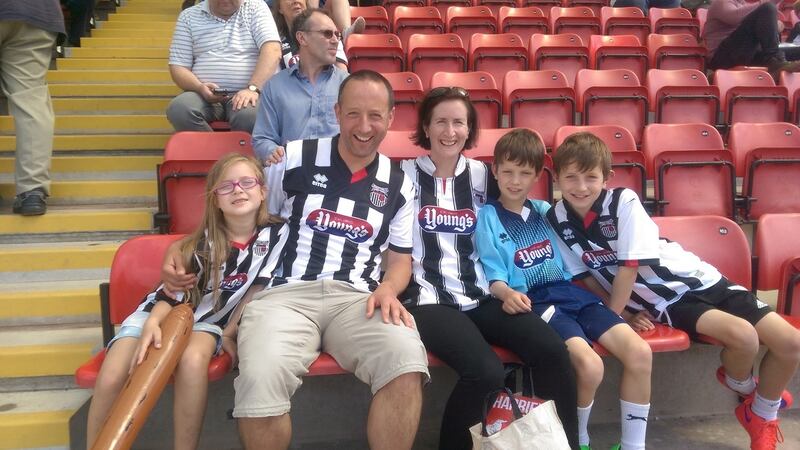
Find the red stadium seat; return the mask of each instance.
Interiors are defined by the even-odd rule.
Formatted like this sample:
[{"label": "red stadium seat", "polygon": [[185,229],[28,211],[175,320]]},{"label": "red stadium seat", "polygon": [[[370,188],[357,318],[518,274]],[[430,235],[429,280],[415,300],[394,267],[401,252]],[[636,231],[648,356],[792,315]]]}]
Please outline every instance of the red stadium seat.
[{"label": "red stadium seat", "polygon": [[[494,151],[497,141],[503,136],[512,130],[510,129],[481,129],[478,140],[473,148],[464,151],[464,156],[491,164],[494,162]],[[537,182],[532,187],[528,194],[529,198],[544,200],[552,204],[553,202],[553,187],[552,160],[549,154],[545,154],[545,158],[542,173]],[[538,135],[535,130],[530,130],[532,131]]]},{"label": "red stadium seat", "polygon": [[576,110],[574,90],[570,86],[564,75],[560,72],[552,70],[540,70],[538,71],[510,71],[506,74],[503,90],[503,98],[504,112],[509,118],[509,128],[526,127],[537,131],[541,136],[546,147],[551,149],[554,145],[554,134],[559,127],[573,124]]},{"label": "red stadium seat", "polygon": [[789,106],[790,120],[796,124],[800,123],[800,114],[798,113],[800,110],[800,73],[796,73],[781,71],[780,76],[780,85],[787,88],[789,99]]},{"label": "red stadium seat", "polygon": [[485,6],[491,9],[493,17],[499,18],[500,10],[504,7],[511,8],[515,8],[519,5],[517,0],[475,0],[473,5],[480,6]]},{"label": "red stadium seat", "polygon": [[725,149],[722,138],[716,128],[707,124],[650,124],[645,130],[642,148],[648,168],[655,182],[655,194],[659,215],[703,215],[712,214],[733,218],[735,210],[735,170],[731,152]]},{"label": "red stadium seat", "polygon": [[351,34],[345,44],[345,49],[348,60],[348,68],[351,73],[363,69],[370,69],[381,73],[405,71],[405,54],[399,37],[394,34]]},{"label": "red stadium seat", "polygon": [[708,8],[698,8],[695,12],[699,27],[699,36],[703,36],[704,29],[708,14]]},{"label": "red stadium seat", "polygon": [[575,34],[555,34],[549,35],[535,34],[530,38],[529,51],[529,67],[533,70],[558,70],[564,74],[570,86],[574,86],[578,70],[589,68],[589,51],[587,46],[583,44],[579,36]]},{"label": "red stadium seat", "polygon": [[669,35],[659,34],[650,34],[647,39],[647,44],[649,55],[650,67],[658,69],[672,70],[683,69],[693,69],[705,72],[705,63],[707,51],[706,48],[699,44],[696,38],[689,34],[673,34]]},{"label": "red stadium seat", "polygon": [[455,6],[448,8],[445,22],[446,26],[446,32],[459,35],[463,42],[469,42],[472,35],[476,33],[480,33],[493,34],[497,32],[497,20],[488,6],[471,6],[467,7]]},{"label": "red stadium seat", "polygon": [[358,17],[363,17],[366,22],[366,26],[363,32],[365,34],[382,34],[391,33],[390,23],[388,14],[385,8],[381,6],[366,6],[362,7],[354,6],[350,6],[350,13],[353,22]]},{"label": "red stadium seat", "polygon": [[643,81],[647,73],[648,65],[648,56],[646,47],[640,44],[638,38],[632,35],[618,35],[614,36],[592,35],[589,42],[590,58],[590,67],[598,70],[615,69],[628,69],[635,73],[638,79]]},{"label": "red stadium seat", "polygon": [[559,7],[563,6],[563,2],[560,0],[519,0],[518,7],[537,7],[541,9],[546,17],[549,17],[551,8],[554,7]]},{"label": "red stadium seat", "polygon": [[425,34],[440,34],[444,33],[444,16],[440,14],[439,10],[432,6],[418,7],[410,7],[398,6],[395,10],[393,22],[393,29],[395,34],[399,36],[402,43],[403,48],[407,48],[410,35],[418,33]]},{"label": "red stadium seat", "polygon": [[392,86],[394,92],[395,106],[394,119],[390,129],[395,130],[414,130],[417,122],[417,108],[425,96],[425,91],[419,77],[414,72],[395,72],[393,73],[383,73],[384,77],[389,81]]},{"label": "red stadium seat", "polygon": [[563,6],[568,7],[586,7],[590,8],[596,17],[600,17],[602,8],[605,7],[609,7],[610,3],[610,0],[565,0]]},{"label": "red stadium seat", "polygon": [[578,72],[575,87],[578,111],[582,113],[582,125],[598,125],[609,124],[622,126],[630,131],[637,143],[641,142],[642,130],[646,124],[648,109],[647,91],[645,87],[641,86],[637,77],[633,72],[625,69],[603,70],[595,70],[583,69]]},{"label": "red stadium seat", "polygon": [[528,70],[528,52],[520,37],[512,32],[503,34],[473,34],[470,41],[468,66],[470,71],[483,71],[491,73],[501,89],[506,72],[513,70]]},{"label": "red stadium seat", "polygon": [[429,151],[413,144],[411,140],[414,130],[389,130],[386,136],[380,146],[379,152],[387,156],[393,160],[400,161],[408,159],[414,159],[420,156],[428,155]]},{"label": "red stadium seat", "polygon": [[468,7],[472,6],[472,0],[429,0],[428,5],[434,7],[438,9],[442,18],[446,18],[449,7]]},{"label": "red stadium seat", "polygon": [[580,132],[589,132],[601,139],[607,146],[611,152],[614,175],[608,182],[608,188],[621,187],[626,187],[635,191],[639,196],[643,203],[646,202],[646,169],[644,156],[642,152],[637,150],[635,140],[629,131],[621,126],[613,125],[596,125],[594,126],[564,126],[558,129],[555,135],[554,154],[564,140],[572,134]]},{"label": "red stadium seat", "polygon": [[431,82],[431,88],[459,86],[465,89],[469,92],[470,99],[477,109],[480,128],[495,128],[500,127],[502,111],[502,95],[492,75],[487,72],[478,71],[476,72],[455,73],[439,72],[435,73]]},{"label": "red stadium seat", "polygon": [[761,123],[766,122],[784,122],[788,108],[788,92],[785,86],[775,86],[774,79],[764,70],[715,70],[713,84],[719,87],[722,111],[724,115],[724,123],[729,126],[735,122]]},{"label": "red stadium seat", "polygon": [[514,33],[520,36],[524,45],[528,45],[533,34],[547,34],[549,31],[549,21],[542,10],[536,7],[515,8],[505,7],[501,7],[499,12],[498,19],[499,26],[498,33]]},{"label": "red stadium seat", "polygon": [[156,169],[158,180],[158,210],[154,216],[154,224],[163,233],[188,233],[193,231],[199,226],[204,210],[197,205],[204,205],[206,176],[212,165],[222,156],[228,153],[235,152],[253,156],[250,134],[241,131],[229,132],[195,132],[176,132],[167,142],[164,153],[164,160]]},{"label": "red stadium seat", "polygon": [[700,30],[698,20],[692,16],[690,11],[684,8],[649,8],[649,17],[651,25],[651,32],[658,34],[681,34],[685,33],[690,34],[700,40]]},{"label": "red stadium seat", "polygon": [[[104,346],[114,337],[114,326],[119,324],[135,310],[148,293],[159,283],[162,263],[167,247],[176,240],[180,239],[184,235],[147,235],[133,238],[122,244],[117,251],[111,266],[110,282],[100,284],[101,314]],[[106,352],[104,348],[75,371],[75,382],[82,388],[93,388],[105,356]],[[208,380],[213,381],[221,379],[231,370],[231,360],[229,355],[223,353],[211,359],[208,369]]]},{"label": "red stadium seat", "polygon": [[800,324],[800,257],[796,257],[785,261],[781,269],[781,281],[776,308],[778,312],[784,314],[786,319],[791,318],[796,328],[800,328],[797,324]]},{"label": "red stadium seat", "polygon": [[594,34],[602,34],[600,18],[594,15],[592,9],[584,6],[578,7],[569,7],[565,8],[559,7],[552,7],[550,11],[550,29],[553,34],[571,33],[579,35],[583,43],[588,45],[589,37]]},{"label": "red stadium seat", "polygon": [[647,76],[647,86],[649,94],[649,102],[651,111],[655,113],[655,123],[706,123],[712,125],[716,124],[720,108],[719,90],[717,86],[710,86],[705,76],[702,72],[692,69],[671,70],[649,69]]},{"label": "red stadium seat", "polygon": [[745,123],[739,122],[732,126],[729,133],[729,146],[735,159],[738,175],[743,177],[742,194],[745,200],[745,208],[744,219],[757,220],[766,213],[800,213],[800,137],[800,128],[790,123]]},{"label": "red stadium seat", "polygon": [[415,34],[410,37],[408,48],[407,65],[409,70],[419,75],[425,89],[429,88],[432,75],[437,72],[465,72],[467,68],[467,51],[460,37],[455,34],[435,34],[431,35]]},{"label": "red stadium seat", "polygon": [[398,6],[415,7],[422,7],[427,6],[427,0],[382,0],[382,5],[387,11],[389,19],[390,25],[394,23],[394,14],[395,10]]},{"label": "red stadium seat", "polygon": [[635,35],[639,40],[640,44],[644,44],[650,32],[650,24],[641,9],[634,7],[613,7],[603,6],[600,12],[602,31],[604,35]]}]

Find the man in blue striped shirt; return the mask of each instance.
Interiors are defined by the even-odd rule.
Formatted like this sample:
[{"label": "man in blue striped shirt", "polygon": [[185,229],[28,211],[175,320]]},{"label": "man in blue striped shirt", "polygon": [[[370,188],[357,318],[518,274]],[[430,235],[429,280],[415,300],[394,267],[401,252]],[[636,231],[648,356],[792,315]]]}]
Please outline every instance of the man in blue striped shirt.
[{"label": "man in blue striped shirt", "polygon": [[255,122],[256,110],[262,86],[276,72],[281,54],[280,39],[274,21],[265,3],[260,0],[208,0],[183,11],[178,18],[170,50],[169,63],[170,73],[175,83],[185,91],[174,99],[167,108],[167,117],[177,131],[211,131],[208,121],[227,120],[232,129],[251,132]]}]

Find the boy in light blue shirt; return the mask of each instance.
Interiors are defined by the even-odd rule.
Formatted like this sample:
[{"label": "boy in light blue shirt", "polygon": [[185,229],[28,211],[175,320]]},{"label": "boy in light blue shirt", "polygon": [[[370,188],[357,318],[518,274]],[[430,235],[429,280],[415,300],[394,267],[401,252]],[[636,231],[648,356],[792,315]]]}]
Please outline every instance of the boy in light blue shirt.
[{"label": "boy in light blue shirt", "polygon": [[565,340],[576,373],[578,397],[579,443],[582,449],[589,449],[588,420],[596,391],[603,377],[603,362],[591,345],[596,340],[623,363],[623,371],[620,390],[622,421],[621,447],[626,450],[644,449],[650,397],[650,380],[652,353],[647,343],[619,316],[606,307],[599,297],[572,284],[570,273],[561,257],[561,241],[545,217],[550,205],[542,200],[528,200],[527,194],[541,174],[544,160],[544,146],[537,135],[527,129],[516,129],[503,136],[496,145],[492,171],[497,179],[500,195],[497,201],[491,200],[479,212],[476,239],[478,251],[493,295],[503,302],[503,310],[510,315],[533,310],[544,318]]}]

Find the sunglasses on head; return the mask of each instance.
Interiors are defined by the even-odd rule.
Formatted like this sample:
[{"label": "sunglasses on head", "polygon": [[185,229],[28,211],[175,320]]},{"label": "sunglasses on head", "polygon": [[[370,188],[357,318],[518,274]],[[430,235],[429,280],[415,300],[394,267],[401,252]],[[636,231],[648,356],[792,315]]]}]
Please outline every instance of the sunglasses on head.
[{"label": "sunglasses on head", "polygon": [[450,96],[455,96],[469,98],[469,92],[463,88],[459,87],[438,87],[430,90],[428,95],[430,98],[434,98],[447,95]]},{"label": "sunglasses on head", "polygon": [[342,35],[340,31],[336,30],[333,30],[328,29],[324,30],[304,30],[302,31],[308,32],[319,33],[326,39],[330,39],[334,37],[334,36],[338,39],[336,40],[340,40],[342,39]]}]

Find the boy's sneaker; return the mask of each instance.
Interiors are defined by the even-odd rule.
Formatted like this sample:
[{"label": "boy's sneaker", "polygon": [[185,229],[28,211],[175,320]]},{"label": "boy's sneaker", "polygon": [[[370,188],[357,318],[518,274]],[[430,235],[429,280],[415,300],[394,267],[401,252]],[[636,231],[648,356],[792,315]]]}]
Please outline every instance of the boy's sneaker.
[{"label": "boy's sneaker", "polygon": [[37,188],[17,195],[14,201],[12,209],[13,213],[25,216],[44,215],[46,211],[45,193],[41,188]]},{"label": "boy's sneaker", "polygon": [[618,443],[610,447],[610,450],[621,450],[621,444]]},{"label": "boy's sneaker", "polygon": [[[728,386],[726,380],[726,376],[724,367],[720,366],[716,372],[716,377],[719,383],[739,395],[740,401],[744,401],[749,399],[752,400],[754,396],[755,392],[745,396],[740,393],[735,391]],[[788,390],[784,390],[781,396],[781,403],[779,409],[789,408],[793,403],[793,398],[792,394]],[[754,380],[757,386],[758,382],[758,379],[757,376]]]},{"label": "boy's sneaker", "polygon": [[591,450],[591,449],[590,445],[580,445],[580,450]]},{"label": "boy's sneaker", "polygon": [[748,433],[751,440],[750,450],[775,450],[778,443],[783,443],[783,437],[779,427],[779,422],[777,419],[768,421],[754,414],[751,407],[752,402],[752,398],[747,398],[735,410],[735,414],[739,422]]}]

